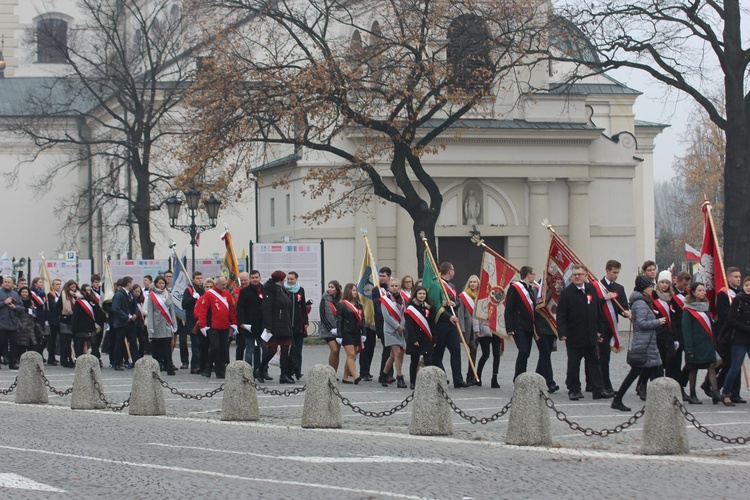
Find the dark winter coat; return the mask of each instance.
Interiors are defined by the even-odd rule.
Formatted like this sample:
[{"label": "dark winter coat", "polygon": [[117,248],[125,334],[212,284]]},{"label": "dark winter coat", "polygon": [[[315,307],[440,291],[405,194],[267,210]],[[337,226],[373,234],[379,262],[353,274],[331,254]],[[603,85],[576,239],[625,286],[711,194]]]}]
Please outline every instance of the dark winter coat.
[{"label": "dark winter coat", "polygon": [[263,285],[263,299],[262,304],[263,324],[263,328],[271,333],[276,340],[285,338],[288,339],[292,337],[292,326],[291,322],[292,314],[292,303],[290,298],[282,286],[276,284],[270,279]]},{"label": "dark winter coat", "polygon": [[337,310],[336,305],[333,303],[334,297],[326,292],[321,299],[319,307],[320,322],[319,333],[320,338],[328,340],[335,338],[339,335],[331,333],[331,331],[337,328]]},{"label": "dark winter coat", "polygon": [[636,367],[653,367],[663,365],[657,344],[657,330],[662,326],[654,313],[651,300],[642,293],[637,291],[633,291],[630,296],[630,306],[633,324],[633,334],[630,349],[637,352],[642,352],[644,349],[647,353],[647,359],[645,363]]},{"label": "dark winter coat", "polygon": [[729,316],[729,325],[733,328],[733,332],[732,344],[745,345],[750,344],[750,295],[740,293],[735,298],[731,305]]},{"label": "dark winter coat", "polygon": [[76,302],[73,308],[73,313],[71,326],[74,335],[79,338],[90,337],[96,333],[98,328],[102,327],[105,321],[105,317],[104,313],[95,300],[79,299],[85,300],[91,305],[94,313],[93,320],[85,308],[86,307]]},{"label": "dark winter coat", "polygon": [[584,294],[572,283],[561,292],[556,315],[557,319],[558,333],[560,338],[567,337],[566,344],[572,348],[590,347],[598,345],[598,333],[602,331],[604,319],[603,311],[601,306],[603,301],[599,301],[594,285],[584,282],[585,292]]},{"label": "dark winter coat", "polygon": [[34,329],[35,325],[35,309],[31,301],[22,301],[22,303],[17,304],[16,317],[18,325],[18,329],[13,332],[12,336],[15,344],[21,346],[30,346],[35,344],[36,338]]},{"label": "dark winter coat", "polygon": [[241,290],[238,298],[237,309],[238,322],[242,325],[247,324],[251,326],[252,333],[258,335],[262,333],[263,325],[263,286],[259,283],[257,286],[249,285]]},{"label": "dark winter coat", "polygon": [[[684,342],[685,358],[686,363],[697,364],[716,363],[716,357],[715,349],[712,337],[706,331],[702,325],[688,310],[691,309],[702,312],[709,312],[708,302],[686,302],[682,318],[682,330]],[[689,357],[692,353],[693,357]]]},{"label": "dark winter coat", "polygon": [[338,336],[343,339],[343,345],[360,345],[360,337],[364,335],[364,313],[361,306],[357,303],[353,303],[360,311],[361,322],[350,308],[341,301],[336,307],[337,311],[337,328]]},{"label": "dark winter coat", "polygon": [[[406,354],[413,355],[419,355],[432,354],[434,350],[434,343],[422,330],[417,324],[409,315],[405,315],[405,325],[407,341]],[[421,312],[423,316],[427,319],[428,325],[432,326],[431,316],[433,311],[423,306],[412,305]],[[419,345],[414,345],[416,341]]]}]

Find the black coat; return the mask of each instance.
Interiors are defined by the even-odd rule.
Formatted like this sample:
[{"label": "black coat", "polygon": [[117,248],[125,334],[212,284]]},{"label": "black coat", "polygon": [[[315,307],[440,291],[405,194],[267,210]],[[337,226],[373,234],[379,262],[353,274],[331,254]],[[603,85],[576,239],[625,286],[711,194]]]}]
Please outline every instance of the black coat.
[{"label": "black coat", "polygon": [[[405,315],[405,327],[407,335],[407,339],[406,354],[413,355],[417,355],[432,354],[434,350],[434,342],[429,338],[409,315]],[[431,325],[430,317],[433,311],[425,308],[424,306],[419,306],[412,304],[417,309],[418,309],[427,320],[429,325]],[[419,345],[413,345],[416,341]]]},{"label": "black coat", "polygon": [[[607,279],[603,278],[600,280],[605,289],[618,295],[615,299],[622,307],[612,304],[617,315],[623,315],[623,311],[629,310],[629,305],[627,293],[622,285],[616,282],[607,283]],[[615,332],[610,332],[610,327],[609,322],[605,320],[602,327],[603,329],[601,333],[607,333],[612,334]],[[602,307],[608,307],[604,302]]]},{"label": "black coat", "polygon": [[54,292],[49,292],[47,295],[47,320],[51,326],[60,326],[60,313],[61,309],[57,307],[60,301],[61,297]]},{"label": "black coat", "polygon": [[285,289],[285,290],[289,295],[292,302],[292,330],[294,335],[304,335],[305,331],[305,327],[309,324],[308,318],[306,300],[304,288],[300,287],[298,291],[295,293]]},{"label": "black coat", "polygon": [[240,325],[247,324],[251,325],[252,333],[257,334],[262,333],[263,325],[263,286],[259,284],[257,287],[249,285],[241,290],[238,298],[237,311],[238,322]]},{"label": "black coat", "polygon": [[673,296],[670,302],[670,313],[673,337],[677,341],[679,342],[680,346],[684,346],[684,341],[682,331],[682,321],[683,309],[675,298],[677,295],[681,296],[684,302],[685,295],[677,290],[677,289],[673,284],[672,288]]},{"label": "black coat", "polygon": [[360,304],[355,304],[360,311],[360,317],[362,317],[362,322],[360,322],[354,312],[344,303],[340,302],[336,307],[337,311],[337,335],[344,340],[349,339],[350,343],[359,345],[360,341],[360,337],[364,335],[364,313]]},{"label": "black coat", "polygon": [[[528,310],[520,293],[517,289],[515,285],[510,285],[508,289],[504,316],[505,320],[505,327],[507,332],[515,332],[517,331],[530,332],[534,331],[534,321]],[[535,304],[536,298],[536,289],[519,280],[519,283],[528,290],[533,304]]]},{"label": "black coat", "polygon": [[557,321],[559,338],[567,337],[567,346],[574,348],[589,347],[596,346],[598,342],[598,333],[602,330],[604,319],[602,308],[603,301],[598,298],[594,285],[584,282],[585,293],[581,292],[572,282],[561,292],[557,309]]},{"label": "black coat", "polygon": [[732,344],[746,345],[750,344],[750,296],[740,292],[732,302],[728,318],[729,324],[733,329],[734,333],[732,339]]},{"label": "black coat", "polygon": [[193,296],[193,292],[197,292],[200,296],[204,295],[205,291],[203,286],[196,285],[195,283],[191,283],[182,294],[181,307],[185,314],[185,327],[188,332],[192,332],[194,326],[197,321],[194,313],[195,305],[197,301]]},{"label": "black coat", "polygon": [[271,333],[276,340],[286,338],[292,338],[292,332],[291,322],[292,312],[292,303],[290,298],[283,288],[269,279],[263,286],[263,299],[262,303],[263,315],[263,328]]},{"label": "black coat", "polygon": [[105,316],[102,310],[96,302],[92,300],[91,301],[87,301],[92,307],[94,314],[94,319],[92,319],[88,312],[84,308],[85,306],[80,305],[77,300],[75,304],[74,303],[72,321],[71,325],[74,335],[80,336],[80,334],[92,334],[96,333],[98,327],[103,327],[105,320]]}]

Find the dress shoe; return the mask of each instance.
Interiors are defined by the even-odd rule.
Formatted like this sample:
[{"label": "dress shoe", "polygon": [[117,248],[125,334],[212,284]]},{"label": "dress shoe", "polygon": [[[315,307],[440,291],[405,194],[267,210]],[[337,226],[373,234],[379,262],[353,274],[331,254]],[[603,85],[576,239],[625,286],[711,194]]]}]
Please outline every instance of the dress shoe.
[{"label": "dress shoe", "polygon": [[604,389],[603,392],[607,397],[607,398],[614,397],[615,395],[615,391],[611,389]]},{"label": "dress shoe", "polygon": [[[356,378],[355,379],[353,383],[356,385],[358,385],[361,380],[363,380],[363,378],[361,376]],[[371,376],[370,379],[371,381]]]},{"label": "dress shoe", "polygon": [[690,394],[687,401],[691,404],[702,404],[702,400],[701,402],[694,393],[692,394]]},{"label": "dress shoe", "polygon": [[740,396],[731,396],[731,400],[733,403],[740,404],[745,404],[748,402]]},{"label": "dress shoe", "polygon": [[577,392],[577,397],[580,399],[584,399],[584,395],[579,389]]},{"label": "dress shoe", "polygon": [[613,397],[615,393],[609,393],[603,390],[601,390],[593,393],[593,399],[597,400],[600,399],[608,399]]},{"label": "dress shoe", "polygon": [[415,384],[413,383],[410,384],[410,389],[413,390],[415,389]]},{"label": "dress shoe", "polygon": [[294,382],[295,381],[291,378],[285,375],[281,375],[283,376],[280,376],[279,381],[280,384],[293,384]]},{"label": "dress shoe", "polygon": [[266,381],[270,381],[274,380],[273,377],[270,376],[267,369],[263,371],[263,379]]},{"label": "dress shoe", "polygon": [[632,409],[628,407],[623,404],[622,399],[622,398],[615,397],[612,402],[611,404],[611,408],[616,410],[628,412]]},{"label": "dress shoe", "polygon": [[55,360],[52,360],[47,362],[47,364],[50,366],[57,366],[60,364]]},{"label": "dress shoe", "polygon": [[548,391],[549,393],[553,393],[557,392],[560,388],[559,389],[559,385],[555,384],[548,386]]},{"label": "dress shoe", "polygon": [[342,379],[342,383],[345,384],[353,384],[354,382],[350,380],[344,379]]},{"label": "dress shoe", "polygon": [[[714,405],[719,404],[717,403],[722,402],[723,399],[721,394],[717,391],[712,391],[711,396],[712,401]],[[731,403],[731,399],[728,395],[727,398],[728,399],[730,404],[724,404],[727,406],[735,406],[733,405],[735,404]]]},{"label": "dress shoe", "polygon": [[119,366],[115,366],[114,369],[116,371],[124,371],[123,367],[118,365]]},{"label": "dress shoe", "polygon": [[295,377],[298,381],[299,380],[303,377],[303,374],[299,372],[297,373],[295,373]]},{"label": "dress shoe", "polygon": [[395,383],[396,381],[396,379],[392,376],[390,376],[386,378],[386,383]]},{"label": "dress shoe", "polygon": [[712,398],[713,396],[709,381],[708,380],[704,380],[704,382],[699,387],[703,390],[707,397]]},{"label": "dress shoe", "polygon": [[735,406],[735,403],[732,401],[732,397],[728,395],[721,395],[721,402],[722,402],[724,406]]},{"label": "dress shoe", "polygon": [[196,374],[198,373],[198,369],[194,368],[192,369],[191,369],[190,373],[192,374]]},{"label": "dress shoe", "polygon": [[175,371],[173,370],[168,370],[167,373],[167,375],[172,376],[176,375]]},{"label": "dress shoe", "polygon": [[576,401],[580,399],[578,391],[569,391],[569,399],[573,401]]},{"label": "dress shoe", "polygon": [[211,372],[207,370],[201,373],[202,376],[207,378],[211,378]]},{"label": "dress shoe", "polygon": [[499,389],[500,387],[500,386],[497,380],[497,374],[493,374],[492,378],[491,379],[491,388],[495,389]]},{"label": "dress shoe", "polygon": [[189,368],[189,364],[187,363],[182,363],[181,367],[179,368],[181,369],[185,369]]},{"label": "dress shoe", "polygon": [[367,382],[371,382],[373,379],[374,378],[370,375],[366,375],[368,376],[359,377],[364,381]]},{"label": "dress shoe", "polygon": [[455,382],[454,383],[454,388],[465,388],[470,386],[470,385],[463,381],[457,381]]}]

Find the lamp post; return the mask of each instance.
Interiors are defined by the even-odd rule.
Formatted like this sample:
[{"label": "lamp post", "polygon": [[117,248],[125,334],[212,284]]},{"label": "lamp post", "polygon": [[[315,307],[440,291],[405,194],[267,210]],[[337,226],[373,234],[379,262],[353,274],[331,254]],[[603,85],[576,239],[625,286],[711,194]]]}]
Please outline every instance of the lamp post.
[{"label": "lamp post", "polygon": [[190,218],[190,224],[184,225],[177,224],[177,221],[182,201],[173,195],[165,202],[167,206],[169,218],[169,223],[170,227],[180,230],[190,235],[190,242],[192,253],[192,272],[195,272],[195,255],[196,237],[199,232],[216,227],[221,202],[212,195],[204,203],[209,222],[207,225],[196,225],[195,221],[202,193],[192,186],[184,193],[188,208],[188,214]]}]

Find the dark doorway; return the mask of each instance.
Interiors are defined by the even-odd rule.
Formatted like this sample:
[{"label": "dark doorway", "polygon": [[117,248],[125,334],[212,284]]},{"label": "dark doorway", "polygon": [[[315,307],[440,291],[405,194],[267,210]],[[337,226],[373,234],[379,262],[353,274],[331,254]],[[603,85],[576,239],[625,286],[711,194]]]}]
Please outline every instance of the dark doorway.
[{"label": "dark doorway", "polygon": [[[455,274],[452,281],[458,290],[462,291],[469,277],[473,274],[480,276],[481,264],[484,248],[472,243],[471,239],[468,237],[438,237],[438,256],[436,257],[438,266],[441,262],[447,261],[453,263],[455,270]],[[506,237],[498,236],[490,237],[483,237],[485,244],[500,254],[505,256]]]}]

